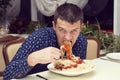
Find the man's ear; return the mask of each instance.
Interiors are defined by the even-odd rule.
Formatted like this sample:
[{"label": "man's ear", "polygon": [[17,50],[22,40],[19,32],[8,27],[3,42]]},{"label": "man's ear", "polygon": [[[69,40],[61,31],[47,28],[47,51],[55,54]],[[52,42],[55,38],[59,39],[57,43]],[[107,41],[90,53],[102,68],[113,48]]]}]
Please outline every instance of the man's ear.
[{"label": "man's ear", "polygon": [[53,28],[55,31],[55,23],[56,22],[52,21]]},{"label": "man's ear", "polygon": [[81,25],[81,29],[86,25],[83,23],[79,24]]},{"label": "man's ear", "polygon": [[84,23],[81,23],[80,26],[80,33],[83,27],[84,27]]}]

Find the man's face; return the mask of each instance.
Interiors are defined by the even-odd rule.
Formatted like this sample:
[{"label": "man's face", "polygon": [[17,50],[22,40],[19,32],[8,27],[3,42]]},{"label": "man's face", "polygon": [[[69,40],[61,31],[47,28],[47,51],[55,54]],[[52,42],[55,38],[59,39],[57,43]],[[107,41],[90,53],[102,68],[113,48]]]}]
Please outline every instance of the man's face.
[{"label": "man's face", "polygon": [[59,46],[63,45],[63,42],[65,41],[69,41],[72,43],[72,47],[74,45],[77,39],[77,38],[80,33],[82,25],[80,21],[80,20],[72,24],[63,20],[62,20],[58,18],[56,24],[53,22],[53,26],[56,33]]}]

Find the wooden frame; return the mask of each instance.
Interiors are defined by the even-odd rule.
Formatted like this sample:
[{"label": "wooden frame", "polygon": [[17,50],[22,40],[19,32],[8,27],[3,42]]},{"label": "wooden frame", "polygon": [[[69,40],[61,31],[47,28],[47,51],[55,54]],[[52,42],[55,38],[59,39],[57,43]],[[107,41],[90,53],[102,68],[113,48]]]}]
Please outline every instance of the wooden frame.
[{"label": "wooden frame", "polygon": [[5,42],[13,40],[20,38],[20,36],[16,36],[9,35],[1,37],[0,38],[0,42]]}]

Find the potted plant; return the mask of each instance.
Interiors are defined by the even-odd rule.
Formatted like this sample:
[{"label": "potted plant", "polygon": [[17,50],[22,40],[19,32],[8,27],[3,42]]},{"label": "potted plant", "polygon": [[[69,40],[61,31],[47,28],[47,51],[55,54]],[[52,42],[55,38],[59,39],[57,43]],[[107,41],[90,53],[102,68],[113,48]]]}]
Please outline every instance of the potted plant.
[{"label": "potted plant", "polygon": [[28,26],[27,31],[25,33],[29,34],[36,30],[38,30],[40,28],[46,27],[47,25],[47,24],[39,22],[40,21],[31,21]]},{"label": "potted plant", "polygon": [[105,52],[103,53],[113,52],[114,51],[118,51],[116,52],[120,51],[120,36],[117,36],[112,33],[102,31],[100,28],[100,26],[97,22],[97,24],[85,24],[82,29],[81,34],[82,34],[86,36],[93,36],[98,38],[101,44],[101,50]]},{"label": "potted plant", "polygon": [[[120,35],[113,35],[113,42],[111,42],[109,46],[107,48],[107,53],[116,52],[120,52]],[[109,36],[109,38],[110,38],[110,37]]]}]

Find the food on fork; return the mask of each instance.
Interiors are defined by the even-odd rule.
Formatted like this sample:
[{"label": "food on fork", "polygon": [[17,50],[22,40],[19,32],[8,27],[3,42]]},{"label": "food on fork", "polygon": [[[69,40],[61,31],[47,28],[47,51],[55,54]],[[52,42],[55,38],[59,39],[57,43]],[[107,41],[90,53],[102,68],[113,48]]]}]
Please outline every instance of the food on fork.
[{"label": "food on fork", "polygon": [[[61,59],[60,59],[56,62],[54,64],[55,68],[60,70],[73,68],[77,68],[78,65],[84,63],[84,61],[78,57],[73,56],[72,53],[72,46],[70,41],[65,41],[63,45],[60,47],[62,56],[61,55]],[[66,51],[66,58],[63,57],[65,53]]]},{"label": "food on fork", "polygon": [[72,60],[73,62],[77,62],[81,61],[81,59],[77,57],[77,59],[74,55],[73,57],[72,50],[72,45],[70,41],[64,41],[63,45],[60,47],[62,55],[62,59],[63,58],[65,51],[66,53],[66,59]]}]

